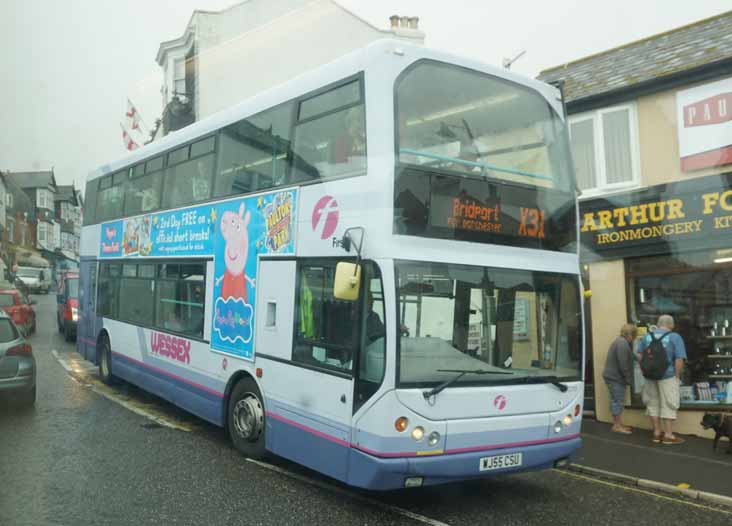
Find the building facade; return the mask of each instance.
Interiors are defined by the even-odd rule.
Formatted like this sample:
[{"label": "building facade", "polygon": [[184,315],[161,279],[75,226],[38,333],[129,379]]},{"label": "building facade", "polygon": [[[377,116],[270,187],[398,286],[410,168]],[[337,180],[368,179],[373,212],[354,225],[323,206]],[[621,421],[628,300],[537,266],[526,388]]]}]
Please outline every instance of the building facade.
[{"label": "building facade", "polygon": [[82,220],[82,207],[81,194],[73,185],[58,185],[57,192],[54,197],[56,216],[58,220],[60,232],[59,246],[57,249],[69,260],[75,262],[79,261],[80,235]]},{"label": "building facade", "polygon": [[21,264],[31,259],[40,261],[40,255],[36,248],[36,231],[35,208],[31,200],[23,189],[16,183],[15,178],[6,173],[2,174],[3,186],[5,190],[5,212],[4,216],[5,222],[5,227],[2,234],[2,258],[8,268],[12,268],[16,264]]},{"label": "building facade", "polygon": [[[688,357],[682,378],[681,405],[676,431],[710,437],[699,425],[704,410],[732,411],[732,38],[732,11],[541,72],[540,79],[563,87],[574,159],[580,192],[581,252],[586,283],[593,291],[586,310],[588,361],[587,382],[593,385],[597,419],[610,423],[607,390],[601,376],[609,346],[625,322],[640,324],[641,333],[663,314],[671,314],[686,345]],[[633,384],[627,396],[625,419],[631,426],[650,427],[641,399],[643,379],[637,364]]]},{"label": "building facade", "polygon": [[164,109],[161,124],[156,133],[156,138],[192,123],[247,98],[381,38],[399,38],[414,43],[424,43],[424,34],[419,30],[417,17],[391,17],[389,29],[375,27],[332,0],[246,0],[219,12],[195,11],[182,35],[175,39],[161,43],[156,58],[165,76],[161,91]]}]

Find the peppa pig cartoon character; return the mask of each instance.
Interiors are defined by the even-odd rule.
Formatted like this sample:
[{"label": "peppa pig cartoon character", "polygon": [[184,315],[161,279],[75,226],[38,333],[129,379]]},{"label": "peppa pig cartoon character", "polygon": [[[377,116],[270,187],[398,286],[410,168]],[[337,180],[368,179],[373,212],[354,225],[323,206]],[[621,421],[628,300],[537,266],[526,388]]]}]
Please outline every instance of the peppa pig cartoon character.
[{"label": "peppa pig cartoon character", "polygon": [[250,220],[250,212],[245,210],[245,204],[241,203],[238,214],[232,211],[223,212],[221,222],[221,230],[222,236],[225,241],[224,254],[225,270],[224,275],[217,279],[217,284],[222,280],[221,296],[224,300],[231,298],[241,298],[246,304],[247,298],[247,281],[253,286],[255,282],[246,276],[245,270],[248,254],[248,244],[249,240],[247,228]]}]

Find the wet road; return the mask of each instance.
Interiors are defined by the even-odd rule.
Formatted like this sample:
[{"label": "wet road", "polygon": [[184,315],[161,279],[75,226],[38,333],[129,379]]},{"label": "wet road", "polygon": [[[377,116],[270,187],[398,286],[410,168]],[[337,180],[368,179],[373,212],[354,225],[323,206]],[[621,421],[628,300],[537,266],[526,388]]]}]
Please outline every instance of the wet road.
[{"label": "wet road", "polygon": [[[154,524],[337,525],[443,524],[458,525],[500,524],[509,525],[662,524],[712,526],[732,523],[732,513],[693,502],[554,470],[545,472],[506,476],[491,480],[383,494],[356,491],[286,461],[275,459],[264,465],[246,461],[229,444],[223,431],[124,384],[108,391],[97,383],[84,380],[83,363],[74,363],[74,345],[66,343],[56,329],[53,295],[37,297],[38,333],[30,338],[39,367],[38,399],[34,410],[23,410],[0,400],[0,525]],[[156,421],[130,410],[158,415]],[[54,356],[53,352],[72,369],[70,374]]]}]

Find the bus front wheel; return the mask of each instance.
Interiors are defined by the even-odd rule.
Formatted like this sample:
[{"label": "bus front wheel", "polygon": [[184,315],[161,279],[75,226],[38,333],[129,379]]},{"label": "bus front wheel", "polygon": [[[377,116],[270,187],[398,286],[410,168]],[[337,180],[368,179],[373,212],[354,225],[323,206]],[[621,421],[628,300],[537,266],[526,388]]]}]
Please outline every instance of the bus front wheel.
[{"label": "bus front wheel", "polygon": [[254,459],[262,459],[266,456],[265,443],[265,418],[264,407],[261,394],[255,382],[250,378],[244,378],[237,383],[232,392],[228,407],[227,423],[230,437],[237,450],[247,457]]}]

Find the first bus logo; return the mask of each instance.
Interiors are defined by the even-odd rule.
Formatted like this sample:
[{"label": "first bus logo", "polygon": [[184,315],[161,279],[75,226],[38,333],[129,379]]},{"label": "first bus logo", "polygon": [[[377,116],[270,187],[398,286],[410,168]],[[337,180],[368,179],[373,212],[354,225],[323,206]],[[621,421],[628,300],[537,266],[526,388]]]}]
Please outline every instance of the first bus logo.
[{"label": "first bus logo", "polygon": [[312,214],[311,222],[313,231],[320,234],[320,239],[325,240],[332,236],[338,226],[339,214],[338,203],[331,195],[324,195],[315,205]]}]

